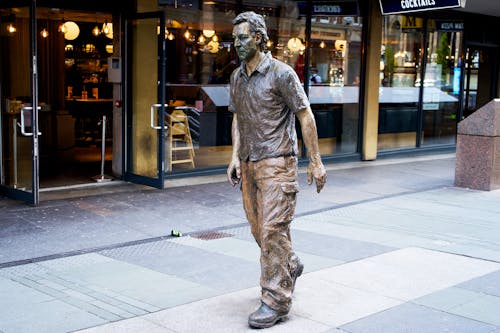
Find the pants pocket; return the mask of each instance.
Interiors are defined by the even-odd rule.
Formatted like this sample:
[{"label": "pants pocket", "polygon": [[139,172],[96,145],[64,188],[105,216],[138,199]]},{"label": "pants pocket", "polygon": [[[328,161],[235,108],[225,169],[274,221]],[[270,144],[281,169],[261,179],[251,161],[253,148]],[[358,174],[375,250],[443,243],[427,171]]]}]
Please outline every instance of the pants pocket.
[{"label": "pants pocket", "polygon": [[284,207],[282,207],[284,212],[283,217],[283,221],[289,221],[293,220],[294,216],[295,209],[296,203],[296,195],[299,191],[299,184],[295,181],[293,182],[284,182],[280,184],[281,189],[283,193],[284,197],[283,203]]},{"label": "pants pocket", "polygon": [[294,181],[295,182],[284,182],[280,184],[282,191],[286,194],[295,194],[299,192],[299,187],[298,183]]}]

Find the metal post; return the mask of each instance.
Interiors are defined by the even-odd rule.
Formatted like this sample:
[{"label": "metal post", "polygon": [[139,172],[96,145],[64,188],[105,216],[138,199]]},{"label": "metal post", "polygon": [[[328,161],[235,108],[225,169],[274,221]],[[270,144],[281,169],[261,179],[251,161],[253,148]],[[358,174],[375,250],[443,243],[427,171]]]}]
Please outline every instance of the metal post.
[{"label": "metal post", "polygon": [[18,161],[17,152],[18,148],[17,143],[17,120],[13,119],[12,123],[13,127],[13,176],[14,180],[13,187],[15,189],[17,188],[18,176]]},{"label": "metal post", "polygon": [[105,147],[106,127],[106,117],[107,116],[103,115],[103,119],[99,123],[103,124],[102,125],[102,130],[101,151],[101,171],[100,175],[94,176],[92,179],[97,182],[104,182],[111,181],[112,179],[104,175],[105,157]]}]

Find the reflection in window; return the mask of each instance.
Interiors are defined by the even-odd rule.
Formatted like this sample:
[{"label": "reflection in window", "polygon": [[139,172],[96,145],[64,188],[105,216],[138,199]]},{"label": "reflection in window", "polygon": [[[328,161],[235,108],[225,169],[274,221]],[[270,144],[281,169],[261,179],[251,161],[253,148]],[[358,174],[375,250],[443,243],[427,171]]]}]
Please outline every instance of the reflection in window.
[{"label": "reflection in window", "polygon": [[433,20],[429,20],[429,27],[427,51],[427,61],[423,85],[424,87],[424,99],[422,104],[423,114],[423,133],[422,145],[426,145],[455,143],[456,128],[457,116],[459,108],[459,102],[461,67],[461,61],[460,57],[462,38],[462,31],[441,30],[442,25],[436,25]]},{"label": "reflection in window", "polygon": [[378,150],[416,146],[417,115],[419,96],[420,75],[419,70],[422,60],[424,20],[421,18],[397,15],[383,17],[383,31],[380,67],[379,124]]},{"label": "reflection in window", "polygon": [[320,150],[322,154],[349,153],[355,152],[358,135],[359,109],[359,91],[361,51],[361,39],[362,23],[360,17],[337,16],[317,16],[312,18],[311,47],[311,59],[309,75],[311,107],[316,118],[320,143]]},{"label": "reflection in window", "polygon": [[[310,64],[306,64],[306,18],[299,10],[298,1],[205,1],[192,6],[175,6],[175,1],[166,5],[167,24],[165,34],[167,49],[167,99],[169,103],[169,113],[181,107],[189,120],[189,135],[194,151],[194,168],[202,168],[226,165],[230,159],[231,149],[231,130],[232,115],[228,110],[228,86],[231,73],[240,65],[233,46],[231,20],[241,11],[253,10],[265,17],[268,30],[269,41],[266,46],[271,55],[294,68],[301,82],[310,84],[310,100],[318,125],[321,153],[330,155],[341,152],[355,152],[357,148],[359,109],[358,105],[361,52],[361,32],[362,26],[360,17],[331,16],[313,17],[312,27]],[[168,149],[174,146],[167,142],[165,156],[174,159],[183,159]],[[193,168],[191,163],[171,165],[173,171]],[[319,78],[316,85],[311,85],[310,76],[315,70]],[[308,69],[309,77],[304,76]]]}]

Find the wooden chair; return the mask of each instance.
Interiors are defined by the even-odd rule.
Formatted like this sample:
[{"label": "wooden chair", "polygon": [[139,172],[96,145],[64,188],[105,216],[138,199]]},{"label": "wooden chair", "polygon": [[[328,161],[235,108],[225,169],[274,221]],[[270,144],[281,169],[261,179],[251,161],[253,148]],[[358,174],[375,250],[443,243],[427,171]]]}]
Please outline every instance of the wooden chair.
[{"label": "wooden chair", "polygon": [[190,163],[193,168],[195,167],[194,160],[195,154],[190,130],[188,117],[184,111],[179,109],[174,109],[168,117],[169,156],[168,165],[168,170],[172,171],[174,164],[179,164]]}]

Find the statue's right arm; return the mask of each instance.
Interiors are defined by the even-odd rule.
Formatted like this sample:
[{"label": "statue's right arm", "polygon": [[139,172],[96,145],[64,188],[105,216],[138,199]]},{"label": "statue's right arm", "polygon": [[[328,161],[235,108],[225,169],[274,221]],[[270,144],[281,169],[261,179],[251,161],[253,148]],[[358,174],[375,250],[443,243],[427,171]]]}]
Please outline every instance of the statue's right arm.
[{"label": "statue's right arm", "polygon": [[241,172],[239,156],[240,140],[240,134],[238,129],[237,118],[236,113],[233,113],[232,128],[231,127],[232,141],[232,155],[230,163],[227,170],[227,178],[229,182],[233,187],[237,185],[240,181],[241,177]]}]

